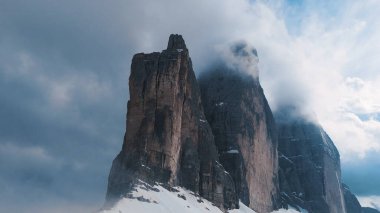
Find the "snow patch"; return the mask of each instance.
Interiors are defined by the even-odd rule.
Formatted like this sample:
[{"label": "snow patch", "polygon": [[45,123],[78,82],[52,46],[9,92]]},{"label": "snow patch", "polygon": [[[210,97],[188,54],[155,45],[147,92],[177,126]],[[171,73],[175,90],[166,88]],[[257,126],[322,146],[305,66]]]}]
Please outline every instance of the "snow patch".
[{"label": "snow patch", "polygon": [[[196,213],[223,213],[221,210],[209,201],[203,198],[191,191],[178,187],[174,187],[174,190],[170,190],[160,185],[151,186],[146,183],[142,182],[135,187],[135,189],[128,196],[128,198],[124,198],[115,204],[115,206],[107,210],[102,210],[98,213],[153,213]],[[228,213],[256,213],[256,212],[243,204],[244,203],[239,202],[240,208],[238,209],[228,210]],[[300,213],[294,209],[290,208],[288,210],[282,209],[272,212],[275,213]],[[307,211],[300,211],[303,213],[307,213]]]},{"label": "snow patch", "polygon": [[143,164],[141,164],[141,166],[150,170],[151,168]]},{"label": "snow patch", "polygon": [[279,157],[279,158],[283,158],[289,162],[293,164],[294,162],[284,155],[282,153]]},{"label": "snow patch", "polygon": [[99,211],[102,213],[126,213],[131,212],[148,213],[152,212],[159,213],[175,213],[179,212],[183,213],[200,212],[198,213],[209,212],[213,212],[222,213],[222,211],[210,202],[196,195],[192,192],[179,187],[175,187],[177,192],[170,191],[162,186],[158,185],[151,186],[158,190],[148,190],[143,184],[135,186],[135,189],[128,198],[124,198],[119,201],[114,207],[108,210]]},{"label": "snow patch", "polygon": [[[143,213],[184,213],[223,213],[221,210],[209,201],[203,198],[191,191],[176,186],[175,189],[170,191],[161,185],[157,185],[151,186],[143,182],[140,184],[138,184],[128,197],[122,199],[112,208],[108,210],[103,210],[98,213],[136,213],[134,212]],[[240,202],[240,209],[236,209],[227,211],[231,213],[255,213],[254,211]]]},{"label": "snow patch", "polygon": [[[299,211],[294,208],[290,206],[288,206],[288,209],[281,209],[271,212],[274,213],[300,213]],[[301,213],[308,213],[308,211],[302,208],[298,207],[300,209]]]},{"label": "snow patch", "polygon": [[228,212],[231,213],[256,213],[256,212],[245,205],[243,203],[239,202],[239,204],[240,208],[238,209],[229,210]]}]

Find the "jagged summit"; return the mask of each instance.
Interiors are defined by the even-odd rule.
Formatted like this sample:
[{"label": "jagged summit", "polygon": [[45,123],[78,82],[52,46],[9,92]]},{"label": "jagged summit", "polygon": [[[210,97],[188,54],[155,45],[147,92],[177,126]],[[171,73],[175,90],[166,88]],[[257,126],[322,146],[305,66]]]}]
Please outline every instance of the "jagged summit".
[{"label": "jagged summit", "polygon": [[182,36],[182,35],[175,34],[171,34],[169,38],[167,49],[168,50],[187,50],[187,48],[184,40]]},{"label": "jagged summit", "polygon": [[127,126],[123,145],[123,149],[113,162],[109,177],[107,196],[107,201],[113,202],[121,197],[128,196],[136,183],[137,179],[152,183],[158,182],[173,186],[182,186],[211,201],[221,209],[228,209],[237,208],[239,204],[232,179],[219,162],[218,154],[214,142],[214,137],[204,114],[198,85],[189,55],[183,38],[179,35],[171,35],[168,44],[168,49],[160,53],[138,54],[133,57],[129,82],[130,100],[128,101]]},{"label": "jagged summit", "polygon": [[258,212],[269,212],[277,207],[278,189],[277,170],[278,172],[277,155],[277,135],[272,114],[262,89],[258,80],[243,70],[237,70],[227,66],[220,65],[211,69],[199,77],[202,99],[206,117],[211,126],[219,153],[220,162],[231,175],[234,181],[237,193],[241,202]]},{"label": "jagged summit", "polygon": [[[126,128],[122,149],[113,162],[108,181],[106,208],[122,198],[127,201],[133,199],[143,202],[152,200],[148,197],[155,193],[159,196],[169,195],[178,186],[191,191],[189,194],[207,199],[224,212],[244,206],[239,201],[259,213],[268,213],[280,207],[288,208],[290,205],[299,210],[305,209],[312,213],[363,213],[354,195],[341,182],[339,153],[331,139],[319,124],[311,120],[296,107],[279,108],[274,117],[266,99],[258,78],[257,51],[244,43],[239,43],[228,50],[224,58],[199,78],[199,86],[196,78],[187,47],[181,35],[172,34],[169,39],[167,48],[161,52],[135,54],[132,60],[129,82],[130,99],[128,105]],[[141,189],[153,193],[134,194],[136,187],[142,180],[145,184]],[[152,206],[162,207],[166,205],[153,200]],[[177,194],[174,199],[182,199],[187,202],[183,194]],[[151,187],[158,184],[162,189],[160,193]],[[201,201],[194,199],[196,206],[202,206]]]}]

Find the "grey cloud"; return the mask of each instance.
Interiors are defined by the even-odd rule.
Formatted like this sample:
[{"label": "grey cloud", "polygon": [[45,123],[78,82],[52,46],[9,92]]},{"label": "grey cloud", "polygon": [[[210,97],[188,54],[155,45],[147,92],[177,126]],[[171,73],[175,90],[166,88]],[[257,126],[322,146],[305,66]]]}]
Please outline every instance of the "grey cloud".
[{"label": "grey cloud", "polygon": [[356,194],[360,196],[366,196],[375,195],[380,196],[380,181],[378,181],[378,177],[380,177],[380,169],[379,171],[380,165],[379,156],[377,152],[371,152],[366,155],[366,157],[362,159],[358,159],[357,161],[343,164],[342,170],[343,176],[343,180],[346,184],[350,186],[351,190]]},{"label": "grey cloud", "polygon": [[260,77],[259,76],[258,63],[259,60],[257,50],[251,45],[250,45],[245,41],[239,41],[232,43],[228,49],[227,47],[227,50],[222,52],[221,55],[223,56],[222,60],[224,61],[230,66],[236,70],[238,70],[242,72],[245,72],[256,78]]},{"label": "grey cloud", "polygon": [[[112,159],[121,146],[124,124],[125,105],[128,97],[127,83],[129,64],[132,46],[122,26],[124,13],[120,10],[125,7],[114,7],[110,5],[102,5],[100,1],[90,5],[82,1],[62,2],[40,1],[19,2],[15,1],[2,1],[0,9],[0,97],[1,101],[0,114],[0,146],[1,150],[0,161],[0,184],[4,190],[0,191],[0,212],[30,212],[32,208],[36,212],[58,212],[57,206],[71,205],[73,213],[81,209],[94,210],[101,206],[103,202],[108,172]],[[54,88],[61,85],[69,88],[68,94],[69,102],[63,106],[54,105]],[[43,149],[50,158],[46,159],[33,158],[29,152],[34,152],[35,146]],[[99,86],[104,86],[108,92],[99,91]]]},{"label": "grey cloud", "polygon": [[[303,106],[307,103],[308,86],[299,77],[297,72],[293,72],[295,62],[288,58],[289,50],[277,47],[288,43],[287,38],[283,38],[281,22],[271,15],[270,7],[260,1],[254,1],[255,7],[250,7],[250,1],[243,0],[225,1],[212,0],[208,1],[176,1],[172,0],[158,1],[147,0],[135,1],[72,1],[55,1],[43,0],[25,1],[4,0],[0,4],[0,147],[21,150],[21,154],[10,155],[6,153],[0,157],[0,186],[6,190],[0,191],[0,211],[11,212],[27,212],[31,210],[38,212],[64,212],[65,206],[71,206],[70,212],[96,209],[102,205],[105,192],[107,175],[112,159],[120,149],[125,126],[126,103],[128,98],[128,80],[130,63],[133,53],[159,51],[165,48],[169,33],[179,33],[184,36],[194,64],[195,71],[199,73],[216,60],[218,52],[218,45],[230,44],[238,40],[243,40],[256,47],[260,56],[260,76],[262,80],[265,91],[273,107],[280,103],[296,102]],[[25,154],[37,147],[42,148],[50,160],[42,161]],[[251,56],[255,55],[251,47],[244,46],[245,52]],[[271,26],[280,32],[268,32],[267,26]]]}]

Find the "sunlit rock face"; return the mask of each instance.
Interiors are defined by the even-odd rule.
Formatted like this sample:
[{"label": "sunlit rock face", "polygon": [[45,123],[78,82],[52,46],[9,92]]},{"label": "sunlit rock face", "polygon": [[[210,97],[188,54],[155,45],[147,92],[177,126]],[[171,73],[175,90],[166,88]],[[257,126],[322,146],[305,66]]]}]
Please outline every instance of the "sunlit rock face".
[{"label": "sunlit rock face", "polygon": [[298,116],[295,108],[289,107],[280,110],[275,114],[278,132],[279,145],[280,185],[281,194],[284,205],[300,206],[310,212],[321,213],[345,213],[346,211],[343,189],[341,182],[340,157],[338,151],[330,138],[320,125],[306,119]]},{"label": "sunlit rock face", "polygon": [[[257,77],[251,73],[247,73],[240,67],[219,64],[200,76],[199,80],[204,108],[206,117],[211,126],[213,132],[221,163],[231,175],[235,183],[237,193],[242,202],[254,210],[260,213],[265,212],[270,212],[277,207],[278,195],[278,171],[277,148],[277,135],[276,128],[272,114]],[[248,57],[249,54],[234,52],[240,57]],[[233,50],[240,51],[247,51],[247,48],[233,48]]]},{"label": "sunlit rock face", "polygon": [[107,200],[111,201],[119,198],[130,191],[138,178],[150,182],[158,182],[183,186],[199,194],[205,198],[213,202],[222,209],[237,208],[238,202],[232,178],[218,161],[219,160],[211,129],[204,115],[200,94],[188,50],[181,35],[171,35],[168,44],[168,48],[160,53],[137,54],[133,57],[129,82],[130,100],[128,101],[127,126],[122,150],[113,162],[109,177],[107,196]]}]

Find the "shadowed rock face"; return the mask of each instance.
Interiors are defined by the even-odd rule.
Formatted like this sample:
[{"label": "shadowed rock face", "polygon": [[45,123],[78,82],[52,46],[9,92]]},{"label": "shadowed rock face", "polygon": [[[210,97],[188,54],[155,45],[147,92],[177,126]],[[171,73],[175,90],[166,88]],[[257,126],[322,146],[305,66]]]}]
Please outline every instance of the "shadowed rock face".
[{"label": "shadowed rock face", "polygon": [[[297,116],[297,110],[293,108],[284,108],[276,113],[276,125],[271,111],[259,82],[256,66],[258,53],[244,44],[240,44],[231,49],[234,57],[232,66],[226,66],[221,63],[200,77],[200,89],[196,80],[188,50],[181,35],[170,35],[167,50],[147,54],[139,53],[133,57],[129,82],[130,97],[126,122],[127,126],[122,149],[113,162],[109,177],[106,199],[108,206],[129,193],[139,178],[149,183],[159,182],[168,187],[178,185],[191,190],[214,203],[223,210],[239,208],[238,199],[259,213],[267,213],[280,206],[299,206],[313,213],[353,213],[377,211],[373,209],[362,208],[356,198],[341,181],[340,162],[339,153],[331,140],[322,127]],[[252,66],[249,71],[255,78],[243,73],[245,69]]]},{"label": "shadowed rock face", "polygon": [[360,204],[355,195],[351,193],[351,192],[348,186],[344,184],[342,184],[342,188],[344,196],[346,207],[346,212],[349,213],[362,213],[362,209]]},{"label": "shadowed rock face", "polygon": [[171,185],[181,185],[199,194],[224,209],[238,207],[238,201],[233,182],[230,176],[218,162],[218,156],[211,129],[204,115],[200,94],[188,50],[181,35],[171,35],[168,44],[168,48],[160,53],[145,54],[141,53],[137,54],[133,57],[129,82],[130,99],[128,103],[127,126],[122,150],[113,162],[109,177],[107,196],[108,201],[115,200],[129,192],[137,178],[150,182],[159,182]]},{"label": "shadowed rock face", "polygon": [[277,206],[278,188],[278,184],[277,173],[278,169],[277,158],[277,136],[275,123],[270,109],[258,80],[251,76],[238,71],[231,70],[225,66],[219,66],[202,75],[199,79],[206,118],[210,124],[215,137],[215,143],[219,153],[220,161],[224,167],[231,175],[235,183],[237,193],[242,202],[259,213],[272,211]]},{"label": "shadowed rock face", "polygon": [[380,213],[380,211],[377,210],[373,208],[367,207],[362,207],[362,213]]},{"label": "shadowed rock face", "polygon": [[343,190],[341,184],[340,156],[332,141],[326,133],[320,126],[301,118],[292,118],[291,114],[288,110],[294,109],[284,109],[276,114],[276,120],[278,127],[279,143],[280,186],[282,198],[284,205],[289,204],[293,206],[297,205],[308,210],[310,213],[346,213]]}]

